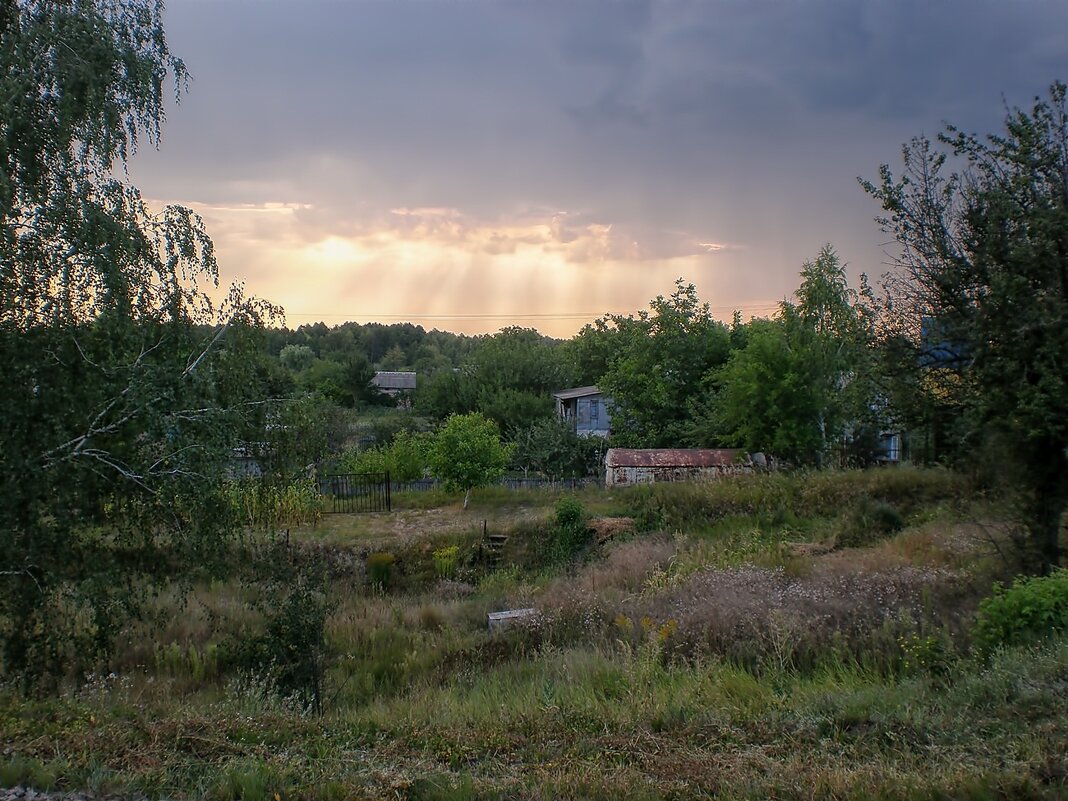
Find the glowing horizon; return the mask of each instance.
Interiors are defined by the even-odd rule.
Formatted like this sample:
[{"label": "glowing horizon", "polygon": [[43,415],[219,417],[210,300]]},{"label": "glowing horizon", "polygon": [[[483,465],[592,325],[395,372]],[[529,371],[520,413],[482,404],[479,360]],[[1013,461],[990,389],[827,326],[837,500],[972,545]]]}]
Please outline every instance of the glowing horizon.
[{"label": "glowing horizon", "polygon": [[[215,242],[222,284],[243,280],[249,292],[284,307],[289,329],[321,321],[333,326],[346,322],[410,323],[465,334],[489,334],[511,325],[534,328],[544,334],[564,339],[605,314],[635,314],[657,296],[670,294],[678,277],[695,284],[704,297],[708,290],[698,279],[708,273],[708,255],[741,249],[725,243],[711,250],[708,243],[695,241],[674,255],[643,254],[641,243],[621,237],[611,224],[582,222],[569,226],[565,212],[504,223],[474,220],[455,209],[395,209],[376,223],[346,234],[323,231],[318,239],[310,237],[307,215],[316,214],[311,204],[275,202],[222,206],[185,202],[202,217]],[[728,321],[735,308],[757,315],[773,312],[778,300],[750,299],[740,304],[711,305]]]}]

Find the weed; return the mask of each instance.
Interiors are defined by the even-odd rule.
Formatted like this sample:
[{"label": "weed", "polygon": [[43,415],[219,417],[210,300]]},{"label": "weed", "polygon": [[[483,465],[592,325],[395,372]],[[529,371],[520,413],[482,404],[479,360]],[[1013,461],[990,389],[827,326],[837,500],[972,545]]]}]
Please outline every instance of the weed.
[{"label": "weed", "polygon": [[247,761],[227,767],[209,796],[215,801],[266,801],[270,796],[268,791],[278,784],[278,779],[267,765],[258,761]]},{"label": "weed", "polygon": [[190,678],[196,685],[218,677],[218,664],[219,648],[216,643],[210,643],[200,649],[194,642],[183,647],[175,641],[165,645],[156,644],[154,651],[154,666],[156,674],[177,678]]},{"label": "weed", "polygon": [[998,647],[1034,641],[1057,631],[1068,629],[1068,569],[1061,569],[1047,576],[1017,579],[1008,589],[996,584],[993,595],[981,602],[973,635],[975,645],[980,652],[988,654]]},{"label": "weed", "polygon": [[459,549],[459,545],[449,545],[436,549],[433,553],[433,558],[435,570],[439,579],[454,579],[458,560]]},{"label": "weed", "polygon": [[901,646],[903,656],[902,665],[906,673],[913,674],[920,673],[942,678],[950,672],[956,656],[951,638],[943,631],[930,634],[922,635],[916,632],[900,635],[898,641]]},{"label": "weed", "polygon": [[391,552],[374,552],[367,556],[366,564],[369,583],[373,589],[382,592],[389,588],[391,581],[396,558]]},{"label": "weed", "polygon": [[904,528],[904,519],[894,506],[884,501],[876,501],[868,497],[863,497],[856,504],[850,513],[844,517],[840,528],[836,536],[836,544],[840,547],[866,547]]}]

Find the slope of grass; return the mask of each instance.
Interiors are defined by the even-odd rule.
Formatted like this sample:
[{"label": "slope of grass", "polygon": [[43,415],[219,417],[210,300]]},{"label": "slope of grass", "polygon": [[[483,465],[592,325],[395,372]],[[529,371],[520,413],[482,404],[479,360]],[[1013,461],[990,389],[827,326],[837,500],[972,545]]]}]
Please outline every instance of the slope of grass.
[{"label": "slope of grass", "polygon": [[[0,687],[0,784],[177,798],[251,799],[432,798],[1059,798],[1068,791],[1068,641],[1062,636],[981,659],[968,655],[973,611],[1002,569],[981,551],[965,482],[949,473],[908,469],[798,476],[744,477],[716,484],[582,491],[575,496],[594,514],[633,515],[646,530],[600,544],[592,541],[568,564],[549,554],[557,493],[539,491],[488,497],[467,516],[454,504],[358,519],[337,519],[294,534],[285,558],[294,564],[325,553],[331,603],[324,715],[318,717],[225,660],[227,642],[256,632],[272,605],[237,579],[198,588],[184,606],[178,593],[160,599],[160,623],[133,627],[123,649],[100,674],[53,697],[37,698]],[[872,538],[866,547],[841,548],[836,536],[866,500],[893,505],[905,528]],[[395,573],[386,584],[369,585],[362,563],[371,547],[396,554]],[[487,631],[487,611],[532,605],[538,614],[504,631]],[[499,561],[483,552],[482,521],[510,537]],[[457,547],[446,577],[433,552],[448,545]]]}]

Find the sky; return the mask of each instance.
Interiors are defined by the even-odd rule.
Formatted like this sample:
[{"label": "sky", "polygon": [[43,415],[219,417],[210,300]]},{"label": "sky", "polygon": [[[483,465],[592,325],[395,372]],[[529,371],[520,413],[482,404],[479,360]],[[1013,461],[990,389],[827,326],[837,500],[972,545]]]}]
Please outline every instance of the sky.
[{"label": "sky", "polygon": [[603,313],[631,313],[672,292],[677,277],[694,284],[717,318],[765,316],[796,289],[802,264],[831,243],[853,277],[882,275],[894,248],[873,220],[880,210],[856,179],[876,177],[880,163],[899,164],[901,145],[916,135],[935,136],[947,122],[981,133],[998,131],[1008,106],[1027,106],[1056,79],[1068,80],[1068,4],[1062,0],[485,0],[169,0],[164,18],[171,48],[193,76],[180,103],[170,107],[160,149],[143,148],[130,165],[131,180],[154,202],[187,204],[202,215],[214,240],[224,282],[242,280],[250,293],[283,305],[289,328],[312,322],[410,322],[454,332],[485,333],[515,324],[565,338]]}]

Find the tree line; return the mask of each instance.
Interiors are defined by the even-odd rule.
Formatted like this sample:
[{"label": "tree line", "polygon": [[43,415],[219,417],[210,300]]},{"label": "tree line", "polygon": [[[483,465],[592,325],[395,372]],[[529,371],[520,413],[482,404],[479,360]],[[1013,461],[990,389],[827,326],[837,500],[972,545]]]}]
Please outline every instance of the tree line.
[{"label": "tree line", "polygon": [[[679,278],[671,295],[653,298],[647,310],[631,316],[608,315],[587,325],[570,340],[551,339],[531,329],[508,327],[493,335],[459,338],[454,360],[418,374],[417,388],[406,399],[423,426],[439,424],[451,415],[478,413],[495,422],[506,439],[521,446],[550,439],[557,424],[553,392],[575,386],[596,385],[610,400],[611,444],[632,447],[740,447],[771,452],[799,466],[875,458],[875,435],[892,424],[874,367],[876,303],[870,288],[852,289],[835,251],[829,245],[801,269],[801,284],[793,299],[783,301],[775,317],[744,322],[737,316],[729,325],[715,319],[693,285]],[[371,383],[374,367],[361,344],[361,325],[347,324],[308,335],[308,328],[270,334],[278,344],[276,369],[288,375],[288,389],[295,395],[310,394],[351,406],[393,405],[395,400],[378,395]],[[378,328],[386,342],[391,328],[409,341],[410,351],[421,352],[432,335],[440,340],[444,335],[408,325]],[[399,361],[390,366],[409,369],[416,363]],[[330,360],[334,373],[315,366]],[[349,350],[338,350],[337,342],[348,342]],[[362,365],[345,373],[342,365]],[[385,352],[402,350],[395,342]]]}]

